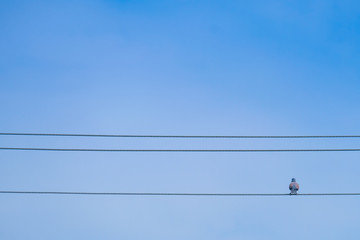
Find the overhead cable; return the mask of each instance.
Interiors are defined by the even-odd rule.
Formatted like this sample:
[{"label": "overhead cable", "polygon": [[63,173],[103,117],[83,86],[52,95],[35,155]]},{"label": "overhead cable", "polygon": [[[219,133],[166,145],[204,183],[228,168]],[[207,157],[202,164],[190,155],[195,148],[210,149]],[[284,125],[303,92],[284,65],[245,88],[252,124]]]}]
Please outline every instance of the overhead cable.
[{"label": "overhead cable", "polygon": [[303,138],[360,138],[360,135],[307,135],[299,136],[293,135],[285,136],[287,135],[279,136],[257,136],[235,135],[134,135],[128,134],[130,135],[124,134],[78,134],[68,133],[70,134],[62,133],[10,133],[2,132],[0,135],[9,136],[39,136],[62,137],[103,137],[126,138],[246,138]]},{"label": "overhead cable", "polygon": [[25,148],[15,147],[17,148],[9,147],[0,147],[0,150],[26,151],[54,151],[77,152],[355,152],[360,151],[360,149],[95,149],[65,148]]},{"label": "overhead cable", "polygon": [[156,192],[158,193],[152,192],[73,192],[51,191],[0,191],[0,194],[25,194],[48,195],[100,195],[135,196],[197,196],[212,197],[210,196],[219,197],[243,197],[250,196],[248,197],[255,196],[259,197],[282,196],[360,196],[360,193],[305,193],[293,195],[294,194],[276,193],[162,193]]}]

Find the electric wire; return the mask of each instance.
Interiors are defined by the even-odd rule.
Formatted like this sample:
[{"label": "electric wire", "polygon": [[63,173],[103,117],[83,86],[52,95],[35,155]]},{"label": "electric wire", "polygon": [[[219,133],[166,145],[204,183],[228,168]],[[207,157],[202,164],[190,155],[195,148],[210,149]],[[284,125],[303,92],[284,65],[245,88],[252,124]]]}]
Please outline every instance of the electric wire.
[{"label": "electric wire", "polygon": [[89,148],[85,149],[75,148],[29,148],[15,147],[17,148],[9,147],[0,147],[0,150],[23,151],[53,151],[76,152],[355,152],[360,151],[360,149],[95,149]]},{"label": "electric wire", "polygon": [[0,194],[22,194],[45,195],[104,195],[127,196],[195,196],[212,197],[210,196],[219,197],[243,197],[250,196],[248,197],[254,196],[259,197],[282,196],[360,196],[360,193],[301,193],[297,194],[281,193],[176,193],[142,192],[73,192],[63,191],[65,192],[59,191],[0,191]]},{"label": "electric wire", "polygon": [[285,136],[287,135],[281,136],[249,136],[243,135],[245,136],[237,135],[142,135],[110,134],[78,134],[68,133],[70,134],[62,133],[21,133],[1,132],[0,135],[7,136],[39,136],[62,137],[102,137],[125,138],[360,138],[360,135],[306,135],[300,136],[302,135],[296,136],[297,135],[291,136],[292,135]]}]

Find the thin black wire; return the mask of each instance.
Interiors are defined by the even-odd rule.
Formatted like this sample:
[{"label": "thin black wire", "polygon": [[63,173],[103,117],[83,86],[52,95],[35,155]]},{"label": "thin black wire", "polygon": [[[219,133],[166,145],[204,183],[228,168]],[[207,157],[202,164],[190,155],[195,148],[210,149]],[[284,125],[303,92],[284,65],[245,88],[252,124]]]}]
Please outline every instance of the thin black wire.
[{"label": "thin black wire", "polygon": [[360,196],[360,193],[307,193],[292,195],[293,194],[271,193],[165,193],[137,192],[139,193],[133,192],[71,192],[49,191],[0,191],[0,194],[30,194],[53,195],[107,195],[130,196],[206,196],[230,197],[255,196],[263,197],[270,196]]},{"label": "thin black wire", "polygon": [[208,135],[127,135],[105,134],[73,134],[51,133],[4,133],[3,131],[0,135],[15,136],[47,136],[70,137],[104,137],[127,138],[360,138],[360,135],[320,135],[298,136],[240,136],[232,135],[234,136]]},{"label": "thin black wire", "polygon": [[57,148],[18,148],[4,147],[0,147],[0,150],[26,151],[55,151],[78,152],[351,152],[360,151],[360,149],[79,149]]}]

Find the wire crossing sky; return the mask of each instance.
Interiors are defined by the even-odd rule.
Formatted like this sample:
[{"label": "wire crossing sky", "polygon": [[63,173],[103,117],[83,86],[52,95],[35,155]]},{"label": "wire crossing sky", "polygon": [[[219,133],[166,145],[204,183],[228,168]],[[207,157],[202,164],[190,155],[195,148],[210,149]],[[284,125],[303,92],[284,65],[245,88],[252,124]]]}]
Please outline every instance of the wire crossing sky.
[{"label": "wire crossing sky", "polygon": [[47,191],[0,191],[0,194],[30,194],[35,195],[33,194],[40,195],[89,195],[122,196],[187,196],[210,197],[254,197],[289,196],[293,197],[302,196],[360,196],[360,193],[299,193],[295,195],[288,194],[282,193],[156,193],[148,192],[144,193],[140,192],[69,192]]},{"label": "wire crossing sky", "polygon": [[21,151],[55,151],[78,152],[209,152],[265,152],[356,152],[360,151],[360,149],[89,149],[55,148],[14,148],[0,147],[0,150]]},{"label": "wire crossing sky", "polygon": [[307,135],[299,136],[236,136],[234,135],[224,136],[198,135],[129,135],[107,134],[84,134],[62,133],[6,133],[2,132],[0,135],[9,136],[41,136],[64,137],[103,137],[126,138],[251,138],[307,138],[360,138],[360,135],[326,135],[320,136],[322,135],[313,135],[305,136]]}]

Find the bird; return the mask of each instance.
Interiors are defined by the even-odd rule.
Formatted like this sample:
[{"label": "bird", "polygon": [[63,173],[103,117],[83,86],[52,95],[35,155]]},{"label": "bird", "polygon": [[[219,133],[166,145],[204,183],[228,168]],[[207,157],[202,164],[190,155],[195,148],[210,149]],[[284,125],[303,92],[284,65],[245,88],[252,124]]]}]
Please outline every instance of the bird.
[{"label": "bird", "polygon": [[298,190],[299,190],[299,184],[297,183],[295,178],[292,178],[291,182],[289,186],[289,187],[290,192],[291,190],[290,195],[296,195]]}]

